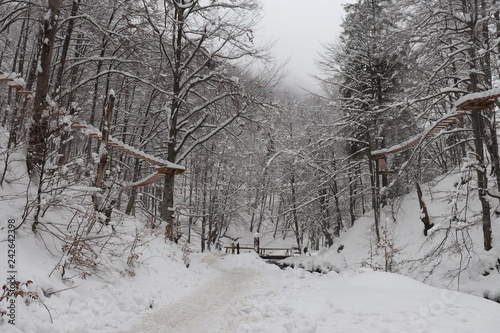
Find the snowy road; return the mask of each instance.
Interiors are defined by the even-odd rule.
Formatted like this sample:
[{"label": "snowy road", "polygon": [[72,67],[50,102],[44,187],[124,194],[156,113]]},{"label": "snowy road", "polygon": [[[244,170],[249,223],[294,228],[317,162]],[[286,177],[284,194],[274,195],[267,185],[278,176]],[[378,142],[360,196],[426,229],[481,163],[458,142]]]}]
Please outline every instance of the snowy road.
[{"label": "snowy road", "polygon": [[[255,270],[243,267],[237,267],[231,270],[222,263],[224,258],[219,255],[215,255],[204,259],[204,263],[217,270],[219,274],[214,277],[210,274],[210,280],[187,296],[145,318],[140,325],[133,328],[130,332],[176,332],[180,333],[203,332],[230,332],[236,330],[241,324],[241,317],[235,316],[236,312],[241,311],[241,306],[246,300],[255,296],[255,291],[265,287],[266,283]],[[211,327],[206,326],[209,322]]]},{"label": "snowy road", "polygon": [[200,281],[200,287],[179,300],[143,318],[141,323],[128,332],[175,333],[211,333],[242,332],[275,333],[390,332],[493,333],[500,327],[500,305],[477,297],[430,287],[408,278],[393,274],[372,272],[342,276],[332,272],[325,275],[313,274],[300,270],[280,270],[275,266],[267,264],[251,255],[231,256],[212,255],[203,259],[201,263],[207,266],[206,280]]}]

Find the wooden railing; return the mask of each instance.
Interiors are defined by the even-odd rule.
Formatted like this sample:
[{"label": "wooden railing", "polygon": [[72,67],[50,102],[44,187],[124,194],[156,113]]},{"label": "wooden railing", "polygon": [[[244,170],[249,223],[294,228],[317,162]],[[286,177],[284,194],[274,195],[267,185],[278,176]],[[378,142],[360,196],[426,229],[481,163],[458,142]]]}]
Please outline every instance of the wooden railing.
[{"label": "wooden railing", "polygon": [[[137,187],[149,185],[161,179],[167,174],[173,174],[177,175],[181,174],[185,171],[185,167],[171,162],[160,159],[137,149],[109,136],[105,143],[107,145],[113,148],[157,166],[156,168],[156,172],[136,182],[128,184],[128,186]],[[33,97],[32,92],[24,90],[25,82],[23,78],[18,73],[5,73],[0,70],[0,82],[4,82],[12,89],[16,89],[18,94],[25,96],[30,101]],[[91,125],[78,121],[74,121],[70,124],[72,128],[78,129],[84,134],[90,137],[101,140],[103,139],[103,135],[98,129]],[[50,116],[64,116],[64,113],[55,113]]]},{"label": "wooden railing", "polygon": [[447,127],[459,121],[467,112],[494,108],[495,100],[500,97],[500,88],[496,88],[490,90],[466,95],[457,100],[454,104],[454,111],[447,114],[437,121],[426,130],[416,136],[397,145],[388,148],[377,150],[371,152],[371,158],[378,160],[378,169],[379,173],[384,174],[391,173],[386,162],[387,155],[398,153],[419,145],[425,140],[432,137]]}]

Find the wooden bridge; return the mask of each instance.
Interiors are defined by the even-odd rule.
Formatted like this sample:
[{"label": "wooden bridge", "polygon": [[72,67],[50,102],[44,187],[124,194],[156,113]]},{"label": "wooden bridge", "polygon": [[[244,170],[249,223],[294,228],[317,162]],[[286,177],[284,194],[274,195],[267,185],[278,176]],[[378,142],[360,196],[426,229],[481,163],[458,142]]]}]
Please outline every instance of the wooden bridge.
[{"label": "wooden bridge", "polygon": [[271,260],[281,260],[293,256],[294,252],[294,248],[260,248],[259,251],[259,255],[262,259]]},{"label": "wooden bridge", "polygon": [[[293,248],[289,247],[278,248],[268,247],[261,247],[257,249],[252,246],[244,245],[239,247],[240,251],[243,250],[251,250],[257,252],[262,259],[269,260],[281,260],[292,256],[298,251]],[[236,253],[238,247],[225,246],[226,253]]]}]

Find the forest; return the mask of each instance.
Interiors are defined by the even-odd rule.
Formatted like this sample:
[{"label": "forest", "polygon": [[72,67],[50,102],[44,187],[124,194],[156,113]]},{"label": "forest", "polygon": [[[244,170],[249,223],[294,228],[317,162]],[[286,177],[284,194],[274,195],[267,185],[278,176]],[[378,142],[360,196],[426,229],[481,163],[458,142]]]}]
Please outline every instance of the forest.
[{"label": "forest", "polygon": [[[169,241],[190,244],[203,252],[231,239],[231,230],[238,228],[254,233],[271,230],[273,238],[291,238],[300,250],[306,245],[315,250],[332,246],[341,233],[352,228],[358,218],[373,210],[373,234],[379,244],[384,236],[384,224],[380,217],[381,209],[397,212],[400,196],[439,176],[461,169],[463,176],[459,185],[480,201],[481,213],[468,215],[468,201],[450,204],[449,223],[481,224],[485,252],[494,247],[491,216],[499,214],[500,184],[500,163],[495,109],[500,106],[494,97],[488,106],[464,113],[413,148],[376,159],[373,154],[410,140],[456,110],[456,102],[469,94],[494,91],[500,79],[500,3],[495,0],[360,0],[346,6],[340,39],[326,43],[317,63],[322,93],[300,93],[282,86],[283,68],[271,57],[271,45],[259,44],[253,36],[262,11],[259,0],[72,0],[1,0],[0,9],[0,123],[3,133],[0,184],[3,188],[22,178],[30,179],[18,196],[24,203],[17,228],[26,229],[42,239],[54,238],[60,242],[61,266],[87,272],[95,268],[95,249],[107,248],[120,233],[120,221],[125,214],[143,220],[143,232],[158,232]],[[421,232],[426,235],[433,225],[426,211],[425,197],[421,199]],[[26,171],[11,172],[21,159]],[[54,218],[63,210],[65,218]]]}]

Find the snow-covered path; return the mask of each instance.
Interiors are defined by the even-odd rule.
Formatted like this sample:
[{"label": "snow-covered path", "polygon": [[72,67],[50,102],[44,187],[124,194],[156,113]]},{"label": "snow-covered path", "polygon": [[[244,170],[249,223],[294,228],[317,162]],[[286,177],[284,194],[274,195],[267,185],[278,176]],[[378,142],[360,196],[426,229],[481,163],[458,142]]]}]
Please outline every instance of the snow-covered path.
[{"label": "snow-covered path", "polygon": [[[241,271],[237,272],[224,272],[218,277],[210,281],[189,295],[145,318],[144,323],[133,329],[131,332],[177,332],[181,333],[198,332],[221,332],[221,328],[225,331],[229,332],[237,328],[238,323],[234,317],[229,315],[232,311],[232,307],[237,307],[239,302],[247,295],[249,281],[255,276],[249,271]],[[209,327],[207,327],[207,323],[213,323],[217,317],[219,327],[213,330]]]},{"label": "snow-covered path", "polygon": [[[264,288],[266,283],[258,273],[253,269],[242,267],[224,267],[223,258],[219,254],[204,258],[202,262],[219,272],[216,276],[209,275],[210,279],[192,292],[176,302],[167,306],[144,318],[141,323],[130,330],[130,332],[175,332],[181,333],[200,332],[230,332],[236,330],[241,324],[241,318],[234,315],[244,300],[254,297],[253,293],[260,288]],[[210,326],[217,322],[217,326]]]},{"label": "snow-covered path", "polygon": [[469,295],[437,289],[399,275],[379,272],[365,272],[342,276],[332,272],[325,275],[313,274],[300,270],[280,270],[275,266],[267,264],[251,255],[231,256],[212,255],[203,259],[202,263],[207,265],[206,279],[200,281],[200,287],[179,300],[147,316],[128,332],[186,333],[265,332],[274,333],[389,332],[434,332],[445,333],[470,332],[495,333],[500,325],[500,304]]}]

